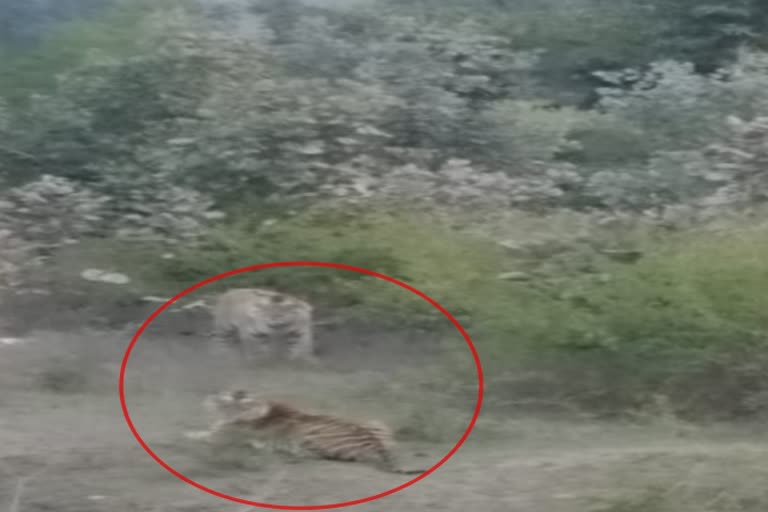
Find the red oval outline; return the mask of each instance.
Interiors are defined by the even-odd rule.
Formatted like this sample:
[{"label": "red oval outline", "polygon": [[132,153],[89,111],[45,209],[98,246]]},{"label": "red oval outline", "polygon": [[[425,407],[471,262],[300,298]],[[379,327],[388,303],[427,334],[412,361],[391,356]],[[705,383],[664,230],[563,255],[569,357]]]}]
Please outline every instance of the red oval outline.
[{"label": "red oval outline", "polygon": [[[476,349],[468,334],[456,319],[438,303],[419,290],[396,279],[374,271],[349,265],[326,262],[302,261],[287,261],[253,265],[229,271],[212,277],[198,283],[177,294],[162,305],[144,322],[133,337],[124,354],[119,375],[119,393],[122,412],[131,431],[141,447],[161,466],[182,481],[214,496],[238,503],[256,507],[280,510],[322,510],[346,507],[373,501],[396,493],[427,477],[451,458],[465,442],[476,424],[482,405],[484,386],[484,381],[481,363]],[[145,329],[162,311],[182,297],[195,290],[210,283],[229,276],[251,271],[277,267],[293,267],[295,266],[326,267],[347,270],[373,276],[397,285],[410,291],[428,302],[441,312],[463,336],[472,354],[478,374],[478,387],[477,400],[473,415],[467,428],[455,446],[438,462],[422,474],[396,487],[368,497],[333,504],[315,505],[280,505],[250,501],[225,494],[209,488],[190,479],[173,469],[151,450],[138,433],[130,417],[125,397],[124,381],[127,364],[134,346]]]}]

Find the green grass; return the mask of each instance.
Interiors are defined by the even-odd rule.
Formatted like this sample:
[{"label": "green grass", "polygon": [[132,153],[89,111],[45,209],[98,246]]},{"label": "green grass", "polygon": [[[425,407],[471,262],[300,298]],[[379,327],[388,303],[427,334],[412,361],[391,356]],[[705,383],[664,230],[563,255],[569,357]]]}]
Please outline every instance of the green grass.
[{"label": "green grass", "polygon": [[[101,242],[74,249],[68,259],[63,252],[50,272],[76,277],[85,265],[122,271],[133,277],[136,290],[168,296],[206,278],[239,267],[275,261],[306,260],[335,262],[364,267],[400,279],[432,297],[460,320],[479,349],[487,372],[495,376],[489,387],[491,403],[521,396],[549,402],[562,401],[603,412],[652,407],[660,395],[670,400],[672,413],[752,414],[760,409],[754,398],[768,391],[768,357],[763,357],[768,339],[768,259],[768,230],[760,228],[638,237],[635,244],[645,255],[634,264],[618,263],[592,254],[591,274],[567,264],[569,258],[583,257],[584,247],[556,255],[564,264],[546,266],[547,254],[539,254],[534,258],[511,255],[492,239],[456,230],[447,223],[415,213],[370,210],[366,212],[310,212],[277,218],[277,222],[265,227],[261,218],[246,218],[220,226],[199,248],[176,251],[174,259],[162,259],[162,249]],[[225,279],[208,289],[245,285],[271,286],[298,294],[339,311],[341,317],[381,325],[407,325],[454,330],[443,316],[425,301],[393,284],[351,272],[322,268],[268,269]],[[529,281],[507,281],[496,278],[500,272],[528,268],[534,277]],[[474,389],[474,372],[468,365],[461,365],[470,389]],[[547,272],[536,272],[536,263]]]}]

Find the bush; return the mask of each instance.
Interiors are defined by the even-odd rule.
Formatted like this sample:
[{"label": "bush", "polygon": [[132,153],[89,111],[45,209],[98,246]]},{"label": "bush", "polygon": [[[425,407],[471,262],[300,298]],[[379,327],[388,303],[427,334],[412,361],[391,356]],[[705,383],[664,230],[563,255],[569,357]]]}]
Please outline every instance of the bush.
[{"label": "bush", "polygon": [[[654,150],[689,149],[710,143],[718,138],[726,126],[726,117],[733,115],[749,119],[756,112],[765,112],[768,108],[768,80],[766,73],[768,66],[768,58],[765,54],[742,52],[736,62],[711,75],[700,75],[695,72],[692,64],[667,61],[652,63],[646,72],[627,70],[616,73],[598,73],[602,78],[618,85],[601,89],[602,98],[599,103],[600,107],[617,116],[623,121],[642,130],[645,144]],[[633,84],[628,91],[620,85],[628,74],[634,75]]]},{"label": "bush", "polygon": [[595,119],[599,115],[565,107],[560,109],[548,108],[547,102],[507,100],[496,103],[482,114],[482,118],[491,127],[489,137],[492,141],[492,147],[496,154],[495,163],[508,162],[513,174],[532,167],[536,162],[552,162],[561,155],[571,153],[575,148],[571,149],[573,133],[578,127]]},{"label": "bush", "polygon": [[[760,305],[768,279],[760,255],[766,254],[766,234],[692,232],[679,238],[652,232],[656,239],[622,234],[644,257],[633,263],[619,263],[600,253],[593,228],[557,228],[557,216],[543,217],[535,230],[503,225],[517,221],[512,207],[581,218],[572,210],[647,213],[686,207],[698,213],[719,205],[752,208],[766,198],[765,149],[768,88],[766,55],[744,52],[735,64],[706,77],[689,65],[670,61],[598,76],[614,86],[601,90],[600,113],[546,105],[535,81],[539,52],[519,52],[547,42],[564,15],[528,11],[520,18],[539,20],[529,28],[518,22],[507,27],[528,32],[495,36],[477,22],[439,24],[389,17],[386,30],[372,29],[369,18],[347,19],[360,30],[353,33],[342,17],[308,16],[300,5],[270,2],[265,13],[273,31],[245,41],[234,32],[207,30],[206,21],[184,11],[148,10],[153,16],[126,24],[137,42],[87,55],[82,46],[100,47],[102,25],[74,29],[57,78],[33,63],[34,76],[21,73],[22,88],[39,91],[17,109],[18,83],[0,107],[0,178],[5,188],[0,206],[0,273],[4,284],[16,287],[25,263],[35,263],[64,288],[87,266],[121,271],[132,277],[130,293],[166,295],[226,270],[274,260],[321,260],[361,266],[406,280],[443,304],[469,327],[495,377],[489,387],[492,397],[524,396],[570,400],[596,411],[640,407],[666,394],[679,412],[714,411],[748,415],[766,401],[765,363],[760,356],[768,329]],[[431,306],[393,286],[356,274],[317,267],[258,272],[237,278],[243,283],[281,288],[343,311],[350,319],[414,326],[449,327]],[[644,62],[646,50],[636,44],[650,27],[633,28],[616,14],[639,13],[636,2],[619,2],[602,18],[592,0],[587,0],[549,47],[572,46],[586,67]],[[520,239],[549,239],[533,248]],[[44,45],[39,51],[49,57],[57,54]],[[465,8],[452,1],[453,15]],[[505,377],[525,366],[530,372]]]},{"label": "bush", "polygon": [[582,116],[580,122],[573,123],[567,134],[568,144],[558,151],[560,158],[577,164],[583,169],[582,174],[588,174],[597,170],[612,170],[626,168],[636,165],[643,165],[648,159],[654,148],[642,129],[629,120],[610,113],[599,114],[593,111],[589,116]]},{"label": "bush", "polygon": [[[768,236],[764,226],[748,231],[736,223],[721,231],[707,230],[679,235],[622,232],[623,243],[642,257],[636,261],[614,261],[614,255],[599,248],[611,246],[609,232],[593,231],[585,243],[563,241],[560,248],[511,251],[484,235],[474,235],[429,213],[380,207],[376,209],[308,209],[303,212],[247,218],[223,224],[193,246],[168,255],[150,245],[126,250],[109,242],[90,241],[92,252],[80,251],[79,264],[101,267],[105,261],[128,275],[144,293],[167,296],[208,277],[235,268],[275,261],[315,260],[354,264],[404,280],[438,301],[460,320],[477,345],[487,372],[495,377],[488,385],[489,404],[499,406],[521,398],[536,403],[568,403],[603,414],[652,406],[659,395],[668,397],[673,413],[692,415],[749,415],[757,413],[768,395],[768,360],[759,356],[765,349],[768,326],[763,309],[768,280]],[[252,285],[267,286],[302,295],[324,308],[337,310],[341,320],[375,322],[381,327],[406,326],[454,331],[444,318],[426,302],[389,283],[350,272],[306,267],[264,270],[232,277],[204,289],[203,294],[225,286]],[[474,387],[464,345],[457,340],[462,362],[453,365],[457,382],[467,377],[467,389]]]},{"label": "bush", "polygon": [[[529,354],[528,368],[537,367],[545,371],[533,378],[543,386],[535,392],[541,397],[550,394],[599,410],[618,410],[622,407],[642,407],[657,394],[669,396],[675,412],[683,414],[749,415],[755,413],[754,398],[766,394],[766,358],[759,357],[768,342],[768,323],[763,311],[768,269],[763,256],[768,248],[766,231],[747,232],[690,234],[665,241],[637,263],[629,266],[603,265],[599,276],[573,279],[566,288],[558,287],[559,299],[569,304],[568,308],[554,308],[541,302],[535,306],[540,318],[545,311],[551,323],[540,334],[529,330],[517,333],[516,344],[527,340]],[[518,355],[519,347],[510,346],[510,351]],[[498,325],[492,332],[505,332]],[[507,330],[514,326],[511,315]],[[556,390],[569,381],[568,387]]]},{"label": "bush", "polygon": [[[218,230],[196,249],[186,250],[171,260],[159,260],[154,281],[179,288],[227,270],[265,262],[307,260],[336,262],[359,266],[404,280],[451,308],[450,302],[458,298],[453,289],[458,279],[463,288],[490,268],[500,268],[501,252],[492,242],[463,237],[445,227],[417,221],[414,217],[389,211],[347,212],[322,210],[258,222],[245,219]],[[352,272],[321,268],[289,268],[266,270],[237,276],[238,282],[269,286],[308,295],[325,306],[341,306],[351,319],[379,319],[384,323],[433,324],[437,321],[447,325],[441,315],[421,299],[394,285]]]},{"label": "bush", "polygon": [[[80,65],[94,52],[115,57],[135,55],[141,52],[142,36],[142,22],[147,14],[158,8],[157,2],[142,1],[105,1],[97,2],[102,4],[94,14],[85,19],[72,19],[50,27],[37,44],[24,48],[10,46],[0,47],[0,74],[5,77],[0,86],[0,96],[16,101],[24,101],[31,92],[44,93],[55,88],[57,75]],[[173,0],[163,0],[160,5],[169,5]]]}]

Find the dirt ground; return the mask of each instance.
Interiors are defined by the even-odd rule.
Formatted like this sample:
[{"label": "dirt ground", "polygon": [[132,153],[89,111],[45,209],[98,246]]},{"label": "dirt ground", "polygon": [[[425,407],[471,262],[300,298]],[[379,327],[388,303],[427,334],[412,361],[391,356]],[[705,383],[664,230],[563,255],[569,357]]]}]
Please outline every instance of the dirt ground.
[{"label": "dirt ground", "polygon": [[[383,419],[401,430],[403,466],[430,467],[448,452],[470,420],[472,403],[445,403],[439,385],[412,387],[414,376],[429,380],[429,364],[435,357],[436,346],[421,333],[377,333],[343,330],[321,334],[321,366],[310,368],[281,364],[245,369],[232,357],[211,358],[202,338],[149,331],[137,344],[126,371],[127,404],[136,428],[151,448],[176,470],[211,489],[249,500],[296,506],[316,505],[354,500],[391,489],[408,479],[361,465],[326,461],[288,461],[275,457],[252,460],[241,466],[208,460],[180,433],[207,427],[200,401],[207,393],[238,386],[328,412]],[[747,427],[723,426],[684,428],[676,424],[628,425],[504,416],[485,409],[473,434],[452,459],[427,478],[389,497],[350,508],[368,511],[427,511],[541,512],[752,511],[766,511],[768,463],[765,435]],[[133,331],[27,331],[23,343],[0,345],[0,512],[245,511],[252,507],[214,497],[178,479],[155,462],[137,443],[122,417],[117,391],[117,366]]]}]

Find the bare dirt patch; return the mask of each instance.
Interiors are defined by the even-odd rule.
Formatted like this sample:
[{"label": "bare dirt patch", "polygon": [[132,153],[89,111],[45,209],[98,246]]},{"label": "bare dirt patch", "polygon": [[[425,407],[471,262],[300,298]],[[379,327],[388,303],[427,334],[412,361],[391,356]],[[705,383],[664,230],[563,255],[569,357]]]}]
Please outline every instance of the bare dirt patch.
[{"label": "bare dirt patch", "polygon": [[[138,343],[127,370],[128,406],[135,425],[151,448],[174,468],[210,488],[247,499],[294,505],[311,505],[351,500],[390,489],[406,479],[359,465],[320,461],[293,462],[275,458],[256,459],[243,467],[212,463],[181,437],[181,432],[207,426],[199,403],[206,393],[233,386],[246,386],[253,391],[339,414],[378,417],[401,430],[404,467],[430,467],[450,449],[468,423],[473,403],[452,403],[434,386],[427,391],[408,384],[435,359],[436,344],[423,333],[401,334],[372,332],[361,328],[324,332],[321,368],[305,368],[288,364],[242,369],[235,358],[211,358],[202,339],[159,331],[150,332]],[[758,436],[731,427],[687,432],[684,438],[674,426],[629,426],[505,417],[485,410],[476,430],[458,454],[430,477],[395,495],[354,508],[362,510],[408,510],[565,512],[588,511],[756,511],[767,502],[763,485],[768,472],[767,453]],[[13,512],[238,511],[249,507],[215,498],[182,482],[155,463],[135,441],[121,415],[117,392],[117,364],[133,332],[84,330],[67,332],[27,331],[28,343],[0,347],[0,509]]]}]

